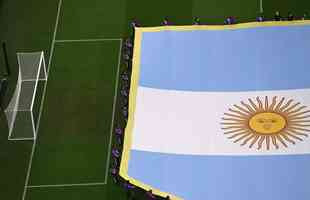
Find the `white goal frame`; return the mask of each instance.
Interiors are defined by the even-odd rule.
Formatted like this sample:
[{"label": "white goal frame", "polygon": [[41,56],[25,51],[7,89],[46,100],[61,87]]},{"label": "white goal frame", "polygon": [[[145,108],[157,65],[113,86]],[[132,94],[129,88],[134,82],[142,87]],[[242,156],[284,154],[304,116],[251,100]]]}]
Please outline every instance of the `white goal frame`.
[{"label": "white goal frame", "polygon": [[44,51],[36,52],[17,53],[18,68],[18,76],[14,93],[5,111],[6,119],[7,119],[9,132],[8,136],[8,140],[35,140],[37,136],[36,129],[38,121],[39,120],[35,121],[33,110],[35,101],[37,96],[37,88],[39,81],[47,81],[47,74],[45,61],[44,56]]}]

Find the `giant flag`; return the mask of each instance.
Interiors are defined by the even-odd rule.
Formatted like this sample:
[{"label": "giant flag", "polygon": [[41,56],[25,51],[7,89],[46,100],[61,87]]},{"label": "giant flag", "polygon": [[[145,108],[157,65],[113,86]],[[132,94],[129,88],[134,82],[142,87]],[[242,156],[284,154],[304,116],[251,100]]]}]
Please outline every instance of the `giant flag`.
[{"label": "giant flag", "polygon": [[173,199],[200,200],[310,200],[310,21],[296,21],[294,22],[270,22],[220,26],[171,26],[136,29],[129,111],[129,119],[125,133],[125,140],[120,175],[136,185],[161,196],[169,195]]}]

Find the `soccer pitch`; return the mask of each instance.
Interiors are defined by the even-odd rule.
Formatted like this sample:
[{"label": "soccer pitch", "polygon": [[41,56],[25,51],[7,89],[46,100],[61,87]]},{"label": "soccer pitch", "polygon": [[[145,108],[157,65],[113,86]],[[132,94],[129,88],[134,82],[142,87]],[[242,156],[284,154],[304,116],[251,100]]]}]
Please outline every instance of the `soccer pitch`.
[{"label": "soccer pitch", "polygon": [[[134,19],[139,21],[142,25],[153,26],[159,25],[163,17],[168,17],[175,25],[191,24],[193,16],[200,16],[202,23],[222,24],[225,16],[237,16],[238,22],[253,21],[262,9],[266,17],[272,17],[274,12],[278,9],[284,15],[291,11],[300,16],[310,8],[310,1],[302,0],[295,2],[286,0],[282,1],[275,1],[257,0],[253,1],[239,0],[232,1],[218,0],[209,1],[201,0],[168,1],[160,0],[156,1],[94,0],[85,1],[79,0],[51,0],[47,1],[33,0],[28,1],[8,0],[0,0],[0,39],[8,43],[9,59],[12,70],[12,77],[17,74],[16,52],[25,51],[44,51],[48,72],[48,79],[46,85],[39,85],[38,90],[43,96],[37,103],[43,102],[41,106],[35,110],[40,122],[36,141],[7,141],[8,129],[3,111],[1,112],[0,129],[0,199],[20,200],[59,199],[123,200],[127,198],[125,190],[114,183],[109,175],[110,155],[111,148],[114,144],[112,133],[113,127],[117,124],[124,124],[124,120],[120,116],[118,92],[118,85],[119,74],[124,68],[121,59],[121,47],[124,39],[130,33],[129,22]],[[15,77],[10,80],[9,92],[14,90]],[[135,195],[135,199],[145,199],[144,193]]]}]

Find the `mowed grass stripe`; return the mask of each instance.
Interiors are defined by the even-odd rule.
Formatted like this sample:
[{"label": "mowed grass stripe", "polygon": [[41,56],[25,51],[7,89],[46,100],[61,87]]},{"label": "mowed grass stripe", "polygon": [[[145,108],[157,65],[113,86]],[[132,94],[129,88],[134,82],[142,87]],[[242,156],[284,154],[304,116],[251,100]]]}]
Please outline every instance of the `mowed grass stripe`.
[{"label": "mowed grass stripe", "polygon": [[40,127],[36,150],[34,155],[29,185],[40,185],[69,184],[95,182],[103,182],[105,178],[106,165],[110,131],[116,73],[118,65],[119,41],[107,41],[103,42],[63,43],[55,45],[55,49],[49,77],[49,82]]},{"label": "mowed grass stripe", "polygon": [[[58,200],[72,199],[85,200],[83,199],[96,200],[108,199],[104,197],[107,195],[107,189],[105,186],[99,185],[101,186],[83,186],[79,187],[51,188],[28,188],[28,194],[26,200],[36,200],[38,199],[51,200],[60,199]],[[110,198],[113,199],[115,198]]]},{"label": "mowed grass stripe", "polygon": [[233,16],[236,17],[238,23],[243,22],[255,21],[260,9],[259,0],[252,1],[242,0],[227,1],[225,0],[210,1],[200,0],[193,0],[193,16],[197,16],[201,18],[201,22],[207,24],[223,24],[225,19],[229,16]]},{"label": "mowed grass stripe", "polygon": [[57,36],[57,40],[77,40],[83,38],[95,39],[102,38],[117,38],[122,37],[125,20],[125,12],[127,1],[121,0],[105,1],[99,0],[79,1],[73,0],[63,1],[63,6],[62,13],[60,17],[60,22],[58,31]]}]

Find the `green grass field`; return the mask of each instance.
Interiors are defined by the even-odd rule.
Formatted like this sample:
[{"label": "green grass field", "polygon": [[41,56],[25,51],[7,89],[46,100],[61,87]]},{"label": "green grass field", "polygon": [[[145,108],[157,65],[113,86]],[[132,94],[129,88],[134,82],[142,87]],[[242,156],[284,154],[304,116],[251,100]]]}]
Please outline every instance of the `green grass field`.
[{"label": "green grass field", "polygon": [[[114,144],[111,132],[116,123],[124,125],[124,121],[120,117],[118,92],[117,92],[119,74],[124,68],[121,63],[121,49],[122,39],[129,35],[130,30],[128,25],[131,20],[138,20],[142,25],[149,26],[159,25],[163,17],[168,17],[175,24],[190,24],[194,16],[200,16],[203,23],[216,24],[222,24],[226,16],[236,16],[239,22],[254,21],[262,6],[266,17],[272,17],[274,12],[278,9],[284,15],[291,11],[300,16],[305,12],[310,10],[310,1],[303,0],[295,1],[288,0],[276,1],[263,0],[262,4],[257,0],[253,1],[241,0],[230,1],[222,0],[186,0],[180,1],[174,0],[168,1],[160,0],[154,1],[126,0],[50,0],[46,1],[34,0],[23,1],[15,0],[0,0],[0,42],[7,42],[9,62],[12,69],[8,94],[13,94],[18,66],[15,52],[44,51],[49,71],[47,84],[41,83],[38,88],[38,93],[44,97],[36,99],[35,116],[40,118],[37,141],[7,141],[8,127],[3,111],[0,115],[0,199],[7,200],[65,200],[69,199],[82,200],[127,200],[126,193],[119,185],[114,184],[109,174],[110,156],[110,151]],[[0,54],[0,73],[3,74],[4,68],[3,53],[1,49]],[[141,192],[135,195],[136,200],[146,199]],[[9,102],[11,95],[7,95],[5,102]],[[40,105],[42,99],[42,110]]]}]

